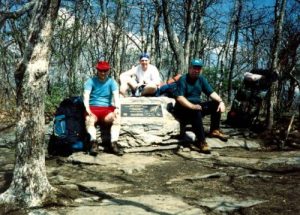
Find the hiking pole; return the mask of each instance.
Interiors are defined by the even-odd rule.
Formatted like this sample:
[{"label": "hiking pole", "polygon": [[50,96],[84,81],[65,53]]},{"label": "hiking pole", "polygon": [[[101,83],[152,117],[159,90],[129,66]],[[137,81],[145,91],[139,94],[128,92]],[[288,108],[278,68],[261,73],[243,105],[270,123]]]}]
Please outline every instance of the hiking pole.
[{"label": "hiking pole", "polygon": [[282,148],[283,148],[288,139],[289,133],[290,135],[290,130],[291,130],[295,115],[296,114],[293,114],[290,121],[287,131],[286,136],[284,141],[282,141],[281,149]]}]

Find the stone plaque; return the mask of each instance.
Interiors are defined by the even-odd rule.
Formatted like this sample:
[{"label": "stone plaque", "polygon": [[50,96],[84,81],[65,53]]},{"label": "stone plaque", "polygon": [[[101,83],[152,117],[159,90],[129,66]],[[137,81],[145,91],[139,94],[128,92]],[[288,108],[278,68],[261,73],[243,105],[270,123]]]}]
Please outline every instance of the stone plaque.
[{"label": "stone plaque", "polygon": [[162,112],[162,108],[160,104],[121,104],[121,117],[161,117],[163,116]]}]

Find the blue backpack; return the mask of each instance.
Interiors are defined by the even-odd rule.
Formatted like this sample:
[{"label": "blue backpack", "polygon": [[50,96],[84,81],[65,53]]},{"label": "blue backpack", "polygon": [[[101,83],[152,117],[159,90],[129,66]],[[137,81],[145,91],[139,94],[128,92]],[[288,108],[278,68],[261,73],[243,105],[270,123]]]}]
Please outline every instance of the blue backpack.
[{"label": "blue backpack", "polygon": [[78,151],[84,150],[86,145],[89,138],[85,128],[85,109],[81,96],[74,97],[68,98],[62,101],[57,109],[55,114],[54,119],[53,131],[49,141],[48,148],[48,154],[52,155],[67,156],[71,155],[73,152]]},{"label": "blue backpack", "polygon": [[164,85],[159,88],[156,93],[156,96],[166,96],[171,98],[175,98],[175,94],[177,89],[177,82],[172,82],[174,83],[166,84]]},{"label": "blue backpack", "polygon": [[177,89],[177,81],[180,79],[181,75],[182,74],[177,74],[177,75],[173,77],[166,82],[167,83],[163,85],[157,90],[156,95],[157,96],[166,96],[171,98],[175,98],[175,96]]}]

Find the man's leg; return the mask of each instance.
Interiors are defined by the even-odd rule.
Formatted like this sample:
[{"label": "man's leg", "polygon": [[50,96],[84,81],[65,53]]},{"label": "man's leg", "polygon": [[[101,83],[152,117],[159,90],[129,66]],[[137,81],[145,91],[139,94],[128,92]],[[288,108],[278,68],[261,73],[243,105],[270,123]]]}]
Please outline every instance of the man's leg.
[{"label": "man's leg", "polygon": [[196,142],[194,144],[201,152],[206,153],[210,153],[210,150],[208,144],[206,143],[204,127],[203,126],[202,115],[201,111],[197,110],[191,110],[191,121],[192,127],[194,131],[197,138]]},{"label": "man's leg", "polygon": [[119,138],[120,128],[120,120],[118,116],[117,118],[114,112],[110,112],[104,119],[104,123],[111,126],[110,129],[111,143],[111,147],[112,151],[116,154],[121,155],[123,154],[123,151],[118,147],[117,142]]},{"label": "man's leg", "polygon": [[97,117],[93,115],[94,116],[90,115],[88,115],[85,117],[85,121],[86,129],[90,136],[90,141],[96,141],[96,131],[95,124],[97,121]]},{"label": "man's leg", "polygon": [[202,112],[204,116],[207,115],[211,115],[210,133],[209,136],[218,138],[223,141],[227,141],[228,139],[228,137],[220,131],[220,127],[221,113],[216,111],[219,105],[219,103],[215,101],[209,101],[207,102],[201,103],[202,108]]},{"label": "man's leg", "polygon": [[185,108],[180,105],[176,105],[175,108],[175,113],[178,117],[181,123],[187,124],[191,124],[192,126],[192,128],[195,134],[197,139],[195,143],[194,144],[200,151],[205,153],[209,153],[209,148],[205,140],[205,136],[203,124],[202,120],[202,116],[201,111],[197,110],[192,110]]},{"label": "man's leg", "polygon": [[137,87],[137,82],[132,78],[128,76],[122,76],[121,74],[120,79],[120,94],[125,97],[127,96],[127,92],[130,87],[131,90],[135,90]]},{"label": "man's leg", "polygon": [[201,103],[202,110],[202,114],[203,116],[208,115],[212,116],[211,117],[210,131],[215,130],[220,128],[220,124],[221,114],[220,112],[217,112],[217,110],[219,103],[214,101],[207,101],[209,102],[205,102]]},{"label": "man's leg", "polygon": [[147,84],[143,89],[142,94],[140,95],[144,96],[151,95],[155,95],[155,94],[157,90],[157,86],[154,84]]},{"label": "man's leg", "polygon": [[118,141],[120,130],[120,119],[119,119],[114,115],[116,114],[112,112],[110,113],[105,117],[104,122],[106,125],[110,125],[111,127],[110,131],[111,135],[111,142],[115,142]]},{"label": "man's leg", "polygon": [[190,118],[189,116],[192,125],[193,131],[194,131],[198,141],[201,142],[205,142],[205,134],[203,124],[201,111],[195,110],[190,110],[191,116],[190,114]]},{"label": "man's leg", "polygon": [[87,115],[85,119],[86,129],[90,136],[90,145],[87,147],[89,151],[90,155],[96,156],[97,154],[98,147],[96,135],[96,130],[95,125],[97,121],[97,117],[93,115],[94,116],[88,115]]}]

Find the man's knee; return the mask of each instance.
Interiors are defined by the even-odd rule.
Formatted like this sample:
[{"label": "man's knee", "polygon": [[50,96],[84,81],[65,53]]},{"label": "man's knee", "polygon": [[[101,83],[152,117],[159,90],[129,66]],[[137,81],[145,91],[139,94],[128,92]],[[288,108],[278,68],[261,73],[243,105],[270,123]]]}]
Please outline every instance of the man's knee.
[{"label": "man's knee", "polygon": [[131,77],[127,75],[121,74],[120,77],[120,83],[123,84],[128,84],[130,82],[131,78]]},{"label": "man's knee", "polygon": [[107,124],[112,124],[114,122],[115,118],[115,114],[113,112],[109,113],[104,119],[104,122]]},{"label": "man's knee", "polygon": [[93,116],[89,115],[87,115],[85,119],[85,122],[86,126],[94,126],[97,121],[97,118]]},{"label": "man's knee", "polygon": [[142,94],[143,95],[154,95],[157,90],[157,86],[154,84],[147,84],[144,88]]}]

